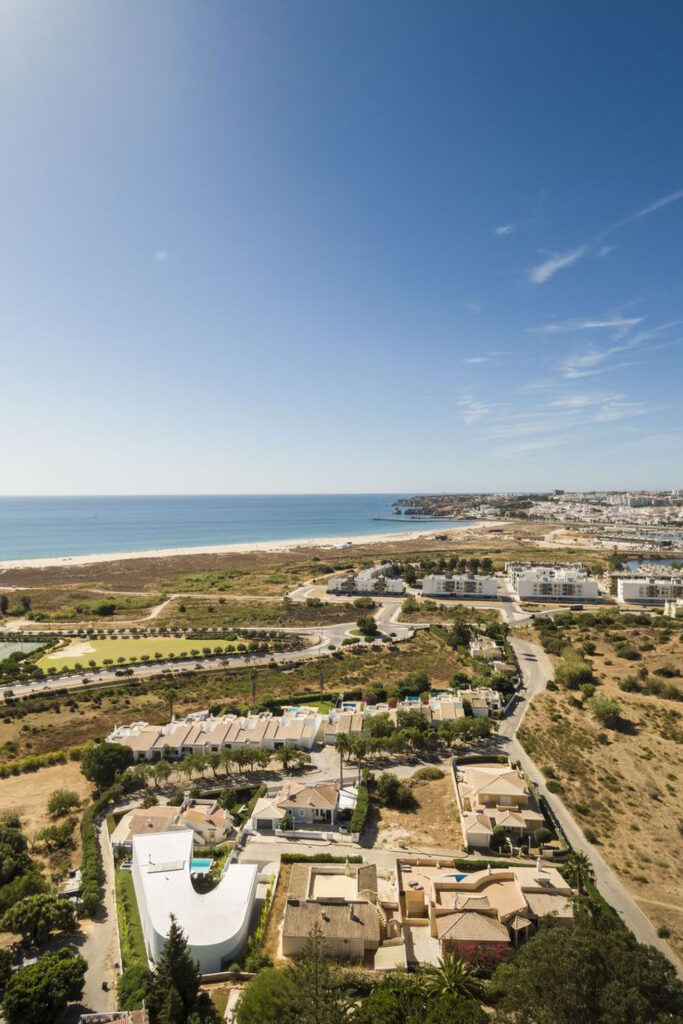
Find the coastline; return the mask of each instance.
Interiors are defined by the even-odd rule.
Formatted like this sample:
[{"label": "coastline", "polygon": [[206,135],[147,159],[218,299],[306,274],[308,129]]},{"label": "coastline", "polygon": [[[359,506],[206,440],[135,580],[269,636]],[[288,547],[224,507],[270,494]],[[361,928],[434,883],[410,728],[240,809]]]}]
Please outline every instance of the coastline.
[{"label": "coastline", "polygon": [[253,552],[264,552],[281,553],[297,549],[326,548],[344,549],[357,544],[374,545],[390,542],[401,542],[432,536],[436,533],[456,536],[474,529],[498,525],[496,520],[473,520],[455,527],[442,527],[396,533],[379,533],[330,537],[321,537],[236,543],[208,546],[201,546],[121,552],[82,554],[67,556],[52,556],[37,558],[0,560],[0,570],[31,568],[64,568],[141,559],[169,558],[195,555],[242,554]]}]

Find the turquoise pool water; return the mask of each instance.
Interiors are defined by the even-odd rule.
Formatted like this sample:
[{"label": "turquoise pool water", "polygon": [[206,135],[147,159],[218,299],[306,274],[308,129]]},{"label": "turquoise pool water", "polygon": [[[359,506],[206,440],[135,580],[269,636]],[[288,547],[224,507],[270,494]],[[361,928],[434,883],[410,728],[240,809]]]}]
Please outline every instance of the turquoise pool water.
[{"label": "turquoise pool water", "polygon": [[213,863],[213,858],[192,858],[190,864],[190,869],[192,873],[204,874],[209,872]]},{"label": "turquoise pool water", "polygon": [[456,882],[460,882],[468,876],[464,873],[455,873],[450,875],[444,876],[453,878]]}]

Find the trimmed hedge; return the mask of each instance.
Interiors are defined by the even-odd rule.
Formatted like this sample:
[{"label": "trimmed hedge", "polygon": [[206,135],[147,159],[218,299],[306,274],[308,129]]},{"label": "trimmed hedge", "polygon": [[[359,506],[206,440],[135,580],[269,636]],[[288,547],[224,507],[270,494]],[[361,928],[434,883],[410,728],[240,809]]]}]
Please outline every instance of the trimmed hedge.
[{"label": "trimmed hedge", "polygon": [[334,855],[327,853],[322,853],[314,855],[310,855],[284,852],[281,856],[281,863],[312,863],[316,862],[329,863],[363,863],[363,857],[360,855],[353,855],[348,857]]},{"label": "trimmed hedge", "polygon": [[361,833],[365,825],[369,809],[369,798],[368,789],[366,784],[361,784],[358,788],[358,793],[356,803],[350,823],[349,830],[352,834]]}]

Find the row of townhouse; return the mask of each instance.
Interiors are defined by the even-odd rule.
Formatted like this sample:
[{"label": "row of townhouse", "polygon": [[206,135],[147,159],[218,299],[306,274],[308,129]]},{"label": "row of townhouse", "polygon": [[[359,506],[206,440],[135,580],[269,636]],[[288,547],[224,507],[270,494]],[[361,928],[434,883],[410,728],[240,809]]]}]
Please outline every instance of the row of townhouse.
[{"label": "row of townhouse", "polygon": [[570,565],[538,565],[514,563],[508,562],[505,567],[508,581],[515,593],[520,599],[534,601],[590,601],[597,600],[599,596],[598,583],[580,562]]},{"label": "row of townhouse", "polygon": [[152,725],[143,721],[117,726],[106,740],[128,746],[132,751],[136,761],[152,761],[166,757],[177,760],[187,755],[215,753],[227,748],[257,746],[271,751],[288,744],[309,750],[313,747],[323,719],[313,708],[288,709],[279,717],[267,712],[256,715],[239,716],[232,714],[213,717],[207,711],[193,714],[180,721],[174,720],[165,725]]},{"label": "row of townhouse", "polygon": [[422,582],[422,592],[425,597],[484,599],[496,598],[498,594],[498,581],[493,575],[481,575],[469,573],[462,574],[436,574],[426,575]]},{"label": "row of townhouse", "polygon": [[385,563],[378,566],[374,566],[363,570],[356,574],[351,573],[333,578],[328,582],[327,592],[333,594],[346,594],[400,596],[405,592],[405,585],[402,579],[386,575],[391,568],[390,563]]},{"label": "row of townhouse", "polygon": [[[680,576],[664,577],[649,577],[635,576],[628,578],[620,578],[617,583],[617,597],[619,602],[626,603],[657,604],[672,604],[683,597],[683,580]],[[666,613],[672,615],[671,610]]]},{"label": "row of townhouse", "polygon": [[360,701],[347,701],[331,711],[324,726],[323,738],[326,744],[333,744],[338,735],[357,736],[362,735],[365,719],[380,714],[386,714],[396,726],[399,712],[417,710],[427,717],[432,726],[437,727],[442,722],[465,718],[467,704],[474,717],[500,717],[504,707],[503,698],[499,692],[489,687],[476,687],[471,688],[433,693],[425,702],[416,697],[408,697],[391,706],[386,701],[369,706]]}]

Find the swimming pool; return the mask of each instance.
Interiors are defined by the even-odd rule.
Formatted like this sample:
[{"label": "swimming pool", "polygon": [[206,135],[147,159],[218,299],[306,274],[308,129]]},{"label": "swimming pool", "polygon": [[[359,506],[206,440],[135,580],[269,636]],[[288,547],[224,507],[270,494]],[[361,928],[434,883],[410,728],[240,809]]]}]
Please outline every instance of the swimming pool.
[{"label": "swimming pool", "polygon": [[444,876],[448,878],[453,878],[456,882],[460,882],[467,878],[467,874],[463,873],[455,873]]},{"label": "swimming pool", "polygon": [[213,863],[213,858],[192,858],[190,862],[190,867],[191,873],[201,874],[205,874],[209,872]]}]

